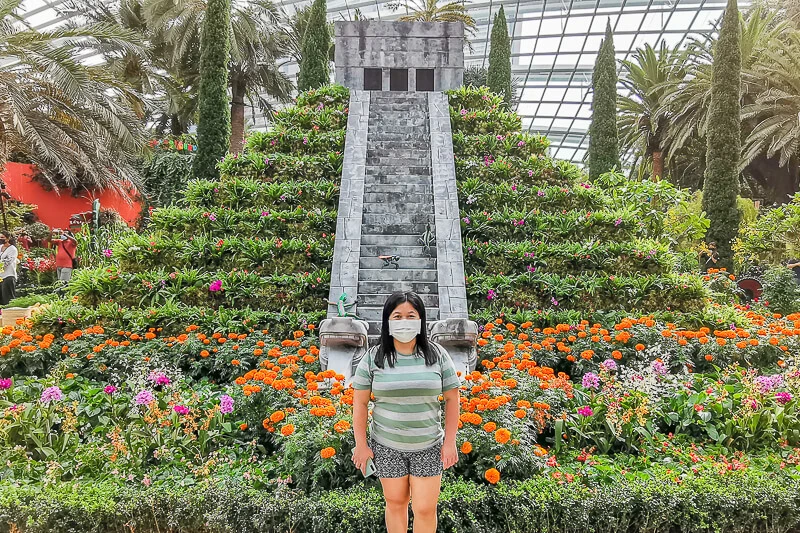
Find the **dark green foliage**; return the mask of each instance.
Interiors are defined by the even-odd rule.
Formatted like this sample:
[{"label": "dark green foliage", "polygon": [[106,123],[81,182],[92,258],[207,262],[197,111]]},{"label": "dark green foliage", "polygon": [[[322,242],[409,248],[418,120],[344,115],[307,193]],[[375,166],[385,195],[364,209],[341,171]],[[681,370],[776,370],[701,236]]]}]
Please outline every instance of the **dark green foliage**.
[{"label": "dark green foliage", "polygon": [[306,30],[302,41],[298,80],[298,90],[303,91],[318,88],[329,83],[330,79],[329,70],[329,50],[331,46],[331,39],[330,32],[326,19],[326,0],[315,0],[311,9]]},{"label": "dark green foliage", "polygon": [[719,266],[732,267],[732,241],[737,235],[740,217],[737,207],[737,198],[739,187],[739,166],[741,141],[740,103],[741,67],[741,54],[739,12],[736,0],[729,0],[723,19],[719,37],[714,54],[712,88],[707,137],[707,162],[702,206],[711,222],[706,238],[709,242],[716,241],[721,260]]},{"label": "dark green foliage", "polygon": [[[579,482],[567,483],[541,475],[522,482],[502,482],[494,487],[446,477],[438,504],[440,530],[457,533],[531,533],[535,532],[638,533],[657,531],[681,533],[796,531],[800,518],[796,503],[800,495],[800,482],[782,471],[772,475],[747,470],[718,476],[694,476],[679,483],[665,475],[622,480],[599,489]],[[378,487],[359,485],[348,489],[308,495],[290,489],[266,487],[257,488],[233,479],[226,481],[212,480],[183,487],[176,483],[162,483],[149,488],[131,483],[123,487],[113,482],[60,482],[43,486],[4,484],[0,489],[0,532],[19,531],[18,524],[28,533],[119,532],[135,527],[136,533],[206,533],[226,531],[271,533],[297,531],[312,533],[356,533],[384,531],[384,504]]]},{"label": "dark green foliage", "polygon": [[156,151],[151,158],[143,161],[140,168],[146,201],[145,209],[150,206],[159,207],[170,205],[174,201],[180,198],[191,177],[193,159],[196,155],[177,152]]},{"label": "dark green foliage", "polygon": [[607,23],[605,38],[601,45],[593,73],[593,107],[592,121],[589,132],[590,136],[589,149],[589,170],[590,178],[594,179],[615,168],[620,169],[616,100],[617,96],[617,74],[613,38],[610,23]]},{"label": "dark green foliage", "polygon": [[215,165],[227,153],[230,143],[231,119],[228,92],[228,66],[230,55],[230,19],[231,7],[230,0],[209,0],[202,31],[200,66],[199,111],[197,134],[198,142],[198,154],[193,163],[193,176],[199,179],[217,179],[220,175]]},{"label": "dark green foliage", "polygon": [[487,84],[493,93],[502,95],[506,105],[509,106],[514,96],[511,85],[511,52],[506,17],[502,5],[495,17],[491,35],[491,45],[487,78]]}]

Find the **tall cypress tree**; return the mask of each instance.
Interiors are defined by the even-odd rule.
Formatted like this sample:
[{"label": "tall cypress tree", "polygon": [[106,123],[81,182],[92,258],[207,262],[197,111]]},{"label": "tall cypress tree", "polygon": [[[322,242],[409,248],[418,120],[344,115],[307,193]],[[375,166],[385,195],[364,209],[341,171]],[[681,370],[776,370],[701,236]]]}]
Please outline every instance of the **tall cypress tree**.
[{"label": "tall cypress tree", "polygon": [[200,79],[198,102],[199,112],[197,132],[198,152],[193,162],[193,176],[199,179],[219,179],[219,173],[216,167],[217,163],[227,152],[229,147],[231,126],[230,105],[228,97],[228,68],[230,53],[230,17],[231,7],[230,0],[208,0],[201,38]]},{"label": "tall cypress tree", "polygon": [[739,175],[738,170],[741,146],[741,54],[739,14],[737,0],[728,0],[713,58],[711,98],[708,120],[706,166],[702,206],[710,220],[710,225],[706,239],[717,243],[721,266],[732,268],[732,241],[737,234],[741,215],[737,208],[737,198],[739,190]]},{"label": "tall cypress tree", "polygon": [[601,45],[593,72],[592,85],[593,89],[592,120],[589,131],[589,170],[590,178],[594,179],[614,168],[620,169],[618,130],[617,125],[617,73],[612,31],[609,20],[606,30],[605,37]]},{"label": "tall cypress tree", "polygon": [[510,105],[513,96],[511,84],[511,52],[506,17],[502,5],[495,17],[491,35],[491,44],[487,77],[487,84],[492,92],[503,95],[506,105]]},{"label": "tall cypress tree", "polygon": [[304,91],[317,88],[330,82],[329,65],[329,53],[331,45],[331,38],[326,17],[326,0],[314,0],[309,17],[307,27],[301,45],[301,57],[299,62],[298,89]]}]

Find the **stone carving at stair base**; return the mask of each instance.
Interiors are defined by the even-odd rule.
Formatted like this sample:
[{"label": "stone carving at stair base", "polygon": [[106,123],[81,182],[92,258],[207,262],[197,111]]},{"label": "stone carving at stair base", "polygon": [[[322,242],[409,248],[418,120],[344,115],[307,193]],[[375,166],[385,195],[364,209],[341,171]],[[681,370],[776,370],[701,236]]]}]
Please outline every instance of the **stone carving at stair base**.
[{"label": "stone carving at stair base", "polygon": [[457,371],[461,372],[462,378],[465,374],[475,370],[477,363],[477,350],[478,326],[476,322],[461,318],[451,318],[434,322],[429,325],[429,336],[430,340],[437,343],[446,349],[454,362]]},{"label": "stone carving at stair base", "polygon": [[367,323],[350,317],[336,317],[323,320],[320,325],[319,333],[320,343],[320,363],[323,371],[330,369],[345,376],[345,386],[349,385],[355,373],[356,368],[368,349]]}]

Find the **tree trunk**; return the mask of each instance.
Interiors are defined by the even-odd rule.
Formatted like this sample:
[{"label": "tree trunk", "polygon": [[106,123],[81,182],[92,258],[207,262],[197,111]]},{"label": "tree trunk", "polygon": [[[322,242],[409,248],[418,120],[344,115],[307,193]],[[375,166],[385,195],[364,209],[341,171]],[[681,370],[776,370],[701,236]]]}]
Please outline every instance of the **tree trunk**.
[{"label": "tree trunk", "polygon": [[662,151],[654,151],[652,154],[652,181],[656,182],[663,178],[664,168],[664,159]]},{"label": "tree trunk", "polygon": [[747,171],[756,182],[764,188],[767,201],[771,203],[776,202],[782,204],[789,202],[791,197],[798,191],[798,180],[800,173],[800,165],[796,158],[791,158],[786,167],[780,167],[778,158],[768,158],[762,155],[757,158],[747,167]]},{"label": "tree trunk", "polygon": [[230,152],[235,154],[242,151],[244,140],[245,112],[244,99],[246,91],[245,84],[234,78],[232,85],[231,122]]},{"label": "tree trunk", "polygon": [[170,119],[170,128],[172,135],[179,136],[187,132],[185,132],[180,120],[179,116],[177,114],[173,114]]}]

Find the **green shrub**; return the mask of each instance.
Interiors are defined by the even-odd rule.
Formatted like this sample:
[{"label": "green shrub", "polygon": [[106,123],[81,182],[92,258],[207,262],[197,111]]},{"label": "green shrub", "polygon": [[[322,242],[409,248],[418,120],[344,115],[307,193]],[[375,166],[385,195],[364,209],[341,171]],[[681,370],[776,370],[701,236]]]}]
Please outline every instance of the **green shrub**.
[{"label": "green shrub", "polygon": [[505,105],[509,107],[514,97],[511,84],[511,50],[505,13],[502,5],[494,18],[491,35],[491,43],[486,84],[492,92],[503,97]]},{"label": "green shrub", "polygon": [[732,244],[738,232],[741,217],[737,207],[737,199],[739,191],[739,163],[741,147],[741,63],[742,62],[740,16],[736,0],[728,0],[727,7],[723,16],[718,40],[714,50],[713,72],[711,86],[711,100],[708,113],[706,169],[704,185],[703,208],[711,222],[706,238],[708,242],[716,241],[720,256],[720,266],[733,269],[733,257]]},{"label": "green shrub", "polygon": [[[752,531],[794,531],[800,524],[797,502],[800,497],[800,482],[787,472],[768,474],[749,471],[672,478],[662,466],[659,478],[648,479],[632,477],[603,488],[539,476],[523,482],[501,483],[495,488],[447,478],[439,502],[439,529],[454,533],[499,533],[572,532],[601,533],[671,531],[678,533],[748,533]],[[308,533],[368,533],[384,531],[384,506],[379,488],[359,486],[308,496],[276,486],[271,490],[255,489],[242,480],[218,480],[186,488],[173,484],[155,484],[151,487],[121,485],[114,482],[59,483],[48,486],[3,484],[0,493],[1,532],[12,532],[12,525],[27,533],[118,532],[132,527],[139,533],[213,533],[235,530],[243,533],[301,531]]]},{"label": "green shrub", "polygon": [[764,304],[768,306],[770,311],[775,313],[788,314],[797,312],[800,308],[800,284],[796,283],[794,272],[788,268],[777,266],[766,269],[763,278],[763,289],[761,300]]},{"label": "green shrub", "polygon": [[198,126],[197,130],[198,152],[193,161],[193,177],[203,179],[216,179],[219,175],[216,164],[228,151],[230,142],[231,126],[230,103],[228,97],[228,64],[230,59],[231,21],[231,0],[209,0],[205,12],[202,29],[200,59],[200,75],[198,99]]},{"label": "green shrub", "polygon": [[605,32],[605,37],[601,44],[593,71],[592,82],[593,97],[592,104],[592,121],[589,128],[588,164],[590,178],[593,180],[606,173],[621,169],[617,121],[617,83],[618,79],[612,30],[609,19]]},{"label": "green shrub", "polygon": [[329,75],[329,52],[331,45],[331,37],[326,18],[326,0],[314,0],[311,8],[305,33],[302,38],[301,49],[301,56],[299,62],[299,71],[297,83],[300,91],[315,89],[330,83]]}]

